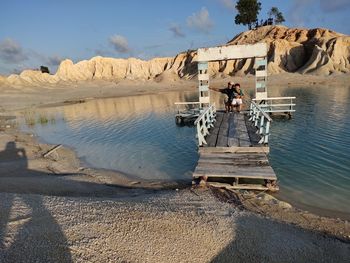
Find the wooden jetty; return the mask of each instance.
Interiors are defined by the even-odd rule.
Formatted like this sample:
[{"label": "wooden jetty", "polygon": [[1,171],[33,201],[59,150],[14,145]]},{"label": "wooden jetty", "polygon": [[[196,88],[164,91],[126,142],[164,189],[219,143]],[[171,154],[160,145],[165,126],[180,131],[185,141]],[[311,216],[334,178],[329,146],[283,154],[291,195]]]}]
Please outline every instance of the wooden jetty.
[{"label": "wooden jetty", "polygon": [[[233,113],[215,112],[216,121],[210,124],[210,118],[207,123],[199,121],[200,125],[205,125],[209,126],[208,130],[204,134],[205,142],[199,149],[199,158],[197,166],[193,174],[193,182],[198,184],[200,180],[204,180],[209,184],[218,187],[224,187],[232,189],[248,189],[278,191],[277,181],[277,177],[269,163],[267,156],[270,150],[268,146],[259,144],[262,138],[258,130],[245,114],[241,113]],[[267,121],[271,121],[266,115]]]},{"label": "wooden jetty", "polygon": [[[190,116],[198,116],[194,123],[196,127],[200,158],[193,174],[194,183],[201,181],[217,186],[238,189],[252,189],[278,191],[277,177],[269,163],[267,156],[269,149],[268,144],[271,119],[269,114],[285,114],[290,117],[295,110],[294,97],[277,97],[269,98],[267,91],[267,80],[268,76],[267,69],[267,45],[263,43],[257,43],[253,45],[233,45],[197,49],[198,75],[198,102],[180,102],[175,105],[187,106],[189,110],[194,104],[198,105],[196,114],[189,115],[190,111],[178,111],[176,118],[177,123],[181,123]],[[215,106],[210,99],[209,62],[218,61],[236,60],[237,59],[253,59],[255,76],[255,97],[251,102],[249,108],[249,114],[216,112]]]}]

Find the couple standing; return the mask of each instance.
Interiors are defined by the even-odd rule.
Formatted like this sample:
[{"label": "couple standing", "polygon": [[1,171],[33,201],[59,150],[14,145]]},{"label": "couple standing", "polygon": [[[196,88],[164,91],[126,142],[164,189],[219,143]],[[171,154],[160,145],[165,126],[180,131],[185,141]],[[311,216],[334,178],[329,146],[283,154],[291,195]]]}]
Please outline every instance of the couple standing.
[{"label": "couple standing", "polygon": [[231,110],[233,113],[233,108],[237,106],[237,112],[241,112],[243,102],[242,101],[244,94],[242,90],[240,88],[240,84],[238,83],[235,84],[231,82],[228,82],[228,84],[227,88],[220,89],[214,88],[210,88],[210,89],[227,95],[227,99],[225,101],[225,108],[226,112],[230,112]]}]

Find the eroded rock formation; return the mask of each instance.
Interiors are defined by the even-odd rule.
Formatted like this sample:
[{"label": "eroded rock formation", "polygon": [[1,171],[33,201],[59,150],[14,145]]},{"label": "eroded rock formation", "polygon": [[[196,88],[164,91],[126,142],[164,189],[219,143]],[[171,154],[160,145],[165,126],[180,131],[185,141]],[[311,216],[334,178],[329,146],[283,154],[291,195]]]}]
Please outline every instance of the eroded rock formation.
[{"label": "eroded rock formation", "polygon": [[[295,72],[303,74],[314,74],[327,75],[340,72],[345,73],[350,72],[350,37],[327,29],[318,28],[309,30],[305,29],[289,28],[282,26],[267,26],[241,33],[227,43],[227,45],[252,44],[259,42],[264,42],[268,44],[268,66],[269,74],[277,74],[283,72]],[[97,80],[118,81],[124,79],[140,80],[173,81],[179,79],[189,79],[196,76],[196,51],[181,53],[174,57],[155,58],[146,62],[137,58],[122,59],[99,57],[81,61],[75,64],[69,59],[62,61],[55,75],[50,75],[39,71],[27,70],[18,75],[13,74],[6,78],[0,76],[0,83],[6,83],[16,85],[37,85],[45,83],[71,82]],[[220,77],[224,75],[244,75],[254,73],[254,59],[243,59],[241,60],[214,62],[210,63],[209,73],[214,77]]]}]

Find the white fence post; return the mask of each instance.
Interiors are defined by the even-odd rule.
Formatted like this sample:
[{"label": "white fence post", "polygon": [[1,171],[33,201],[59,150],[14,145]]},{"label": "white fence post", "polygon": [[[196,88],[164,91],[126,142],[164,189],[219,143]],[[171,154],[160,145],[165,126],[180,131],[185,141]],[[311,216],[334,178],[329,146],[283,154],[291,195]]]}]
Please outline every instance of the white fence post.
[{"label": "white fence post", "polygon": [[259,106],[253,101],[252,100],[250,107],[250,116],[249,120],[251,120],[254,124],[257,129],[257,134],[261,135],[261,140],[260,138],[259,144],[267,144],[268,142],[269,136],[270,124],[272,120],[268,114]]},{"label": "white fence post", "polygon": [[213,122],[215,122],[215,110],[216,110],[214,105],[211,105],[211,106],[205,109],[195,121],[194,124],[196,125],[197,133],[198,145],[201,146],[204,144],[208,144],[207,143],[205,139],[205,136],[209,134],[209,129],[213,126]]}]

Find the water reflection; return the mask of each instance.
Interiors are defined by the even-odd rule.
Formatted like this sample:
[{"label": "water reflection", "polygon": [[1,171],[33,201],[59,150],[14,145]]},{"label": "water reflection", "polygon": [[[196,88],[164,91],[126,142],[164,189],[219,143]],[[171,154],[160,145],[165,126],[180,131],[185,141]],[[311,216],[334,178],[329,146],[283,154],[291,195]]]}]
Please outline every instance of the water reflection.
[{"label": "water reflection", "polygon": [[165,94],[153,95],[146,95],[134,96],[119,98],[112,98],[100,100],[95,100],[89,101],[83,104],[76,104],[64,107],[64,114],[67,119],[74,119],[81,118],[97,120],[115,119],[124,118],[132,114],[140,115],[151,112],[158,114],[161,114],[168,110],[169,106],[171,106],[177,101],[197,101],[198,97],[196,93],[163,93]]},{"label": "water reflection", "polygon": [[320,208],[341,213],[347,213],[349,219],[350,205],[350,158],[350,120],[346,113],[350,112],[349,93],[349,88],[341,87],[312,87],[290,89],[283,95],[288,96],[293,92],[297,97],[297,111],[291,121],[274,121],[272,127],[272,134],[270,144],[270,161],[278,176],[282,189],[279,195],[295,203],[303,205],[311,209]]},{"label": "water reflection", "polygon": [[[116,170],[127,174],[135,179],[178,180],[185,180],[190,181],[197,157],[195,136],[193,127],[176,127],[174,119],[174,101],[194,101],[198,100],[196,91],[186,93],[167,93],[156,95],[146,95],[129,97],[94,100],[81,104],[67,105],[63,107],[46,108],[36,112],[24,113],[27,125],[23,128],[31,129],[45,141],[51,143],[62,143],[77,149],[79,157],[83,159],[86,163],[95,167]],[[38,119],[38,115],[55,120],[48,125],[38,122],[39,125],[29,125],[27,120]]]},{"label": "water reflection", "polygon": [[[32,131],[45,141],[54,144],[62,143],[76,149],[79,157],[92,166],[120,171],[136,179],[169,180],[191,180],[191,174],[198,159],[194,129],[190,127],[179,127],[174,124],[174,101],[197,101],[197,92],[155,94],[120,98],[93,100],[82,104],[68,105],[61,107],[41,109],[35,112],[30,112],[26,118],[27,125],[23,122],[23,129]],[[343,87],[309,87],[307,88],[278,88],[270,89],[270,96],[296,96],[296,112],[292,120],[275,120],[271,127],[270,150],[270,162],[277,174],[281,188],[280,195],[289,201],[319,208],[341,212],[350,211],[350,119],[347,115],[350,111],[350,89]],[[212,99],[218,106],[223,105],[224,95],[212,91]],[[245,89],[246,94],[252,94],[253,89]],[[37,125],[30,125],[34,121]]]}]

